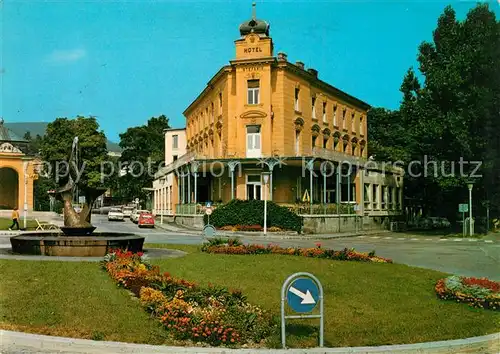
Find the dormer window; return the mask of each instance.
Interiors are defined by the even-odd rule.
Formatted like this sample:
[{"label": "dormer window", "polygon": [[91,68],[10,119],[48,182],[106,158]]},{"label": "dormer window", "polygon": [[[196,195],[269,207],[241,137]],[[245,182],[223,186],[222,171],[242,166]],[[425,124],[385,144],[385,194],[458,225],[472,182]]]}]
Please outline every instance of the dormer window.
[{"label": "dormer window", "polygon": [[254,105],[259,104],[259,96],[260,84],[259,80],[248,80],[248,104],[250,105]]}]

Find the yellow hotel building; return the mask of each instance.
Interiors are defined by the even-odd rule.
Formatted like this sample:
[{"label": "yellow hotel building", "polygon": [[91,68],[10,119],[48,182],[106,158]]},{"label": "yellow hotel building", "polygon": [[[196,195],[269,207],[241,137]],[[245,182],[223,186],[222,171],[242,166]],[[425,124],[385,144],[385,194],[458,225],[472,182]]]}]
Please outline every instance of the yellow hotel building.
[{"label": "yellow hotel building", "polygon": [[[291,63],[284,52],[274,55],[269,23],[254,17],[239,26],[240,37],[235,42],[235,58],[215,74],[205,88],[185,110],[186,126],[185,130],[186,152],[156,174],[157,182],[173,174],[171,193],[162,193],[162,198],[155,198],[154,204],[155,212],[180,215],[195,214],[206,202],[225,203],[232,199],[266,199],[296,207],[301,214],[353,214],[382,217],[400,214],[402,209],[402,175],[400,170],[391,169],[382,174],[379,165],[368,159],[367,112],[371,105],[321,80],[317,71],[299,62]],[[269,174],[268,183],[264,183],[263,174]]]}]

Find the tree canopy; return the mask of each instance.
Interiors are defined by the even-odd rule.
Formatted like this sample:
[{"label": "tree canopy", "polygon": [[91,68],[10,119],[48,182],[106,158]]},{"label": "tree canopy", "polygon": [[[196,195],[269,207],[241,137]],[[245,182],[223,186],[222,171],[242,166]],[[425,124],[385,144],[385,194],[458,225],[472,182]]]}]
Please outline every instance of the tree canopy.
[{"label": "tree canopy", "polygon": [[[407,194],[420,200],[427,212],[445,215],[452,218],[456,216],[457,204],[467,200],[466,178],[475,177],[475,201],[489,200],[494,212],[500,214],[500,140],[497,129],[500,123],[500,24],[487,4],[480,4],[469,11],[464,21],[457,20],[453,7],[447,7],[439,18],[432,42],[424,42],[420,45],[418,54],[419,72],[409,69],[401,84],[402,100],[399,110],[393,112],[382,109],[373,109],[368,119],[370,126],[370,147],[377,159],[401,159],[408,163],[412,161],[436,161],[440,170],[443,165],[445,172],[414,178],[406,176]],[[458,163],[462,159],[466,161],[478,161],[482,165],[476,176],[460,176]],[[464,171],[468,175],[474,172],[475,164],[465,164]],[[478,212],[485,210],[479,207]]]},{"label": "tree canopy", "polygon": [[120,160],[121,165],[124,166],[127,173],[120,177],[118,183],[118,191],[120,196],[131,200],[135,198],[145,199],[149,193],[142,188],[150,187],[154,178],[154,174],[164,161],[165,157],[164,129],[170,128],[169,123],[169,119],[164,115],[150,118],[145,125],[128,128],[126,132],[120,135],[120,146],[123,150]]}]

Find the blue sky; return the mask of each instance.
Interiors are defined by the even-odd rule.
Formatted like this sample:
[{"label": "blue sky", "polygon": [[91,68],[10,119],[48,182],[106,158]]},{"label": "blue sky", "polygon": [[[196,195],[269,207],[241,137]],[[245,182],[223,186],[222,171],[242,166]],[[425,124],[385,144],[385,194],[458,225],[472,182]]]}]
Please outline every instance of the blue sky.
[{"label": "blue sky", "polygon": [[[3,0],[0,33],[2,40],[0,114],[9,122],[32,121],[51,121],[60,116],[95,115],[109,139],[119,141],[118,135],[129,127],[143,124],[152,116],[166,114],[174,127],[184,127],[183,111],[203,89],[210,78],[235,55],[233,41],[239,37],[238,25],[251,16],[251,1],[69,1]],[[416,67],[417,47],[424,40],[430,40],[438,18],[447,4],[452,4],[461,19],[476,2],[428,1],[257,1],[257,17],[269,21],[276,52],[285,51],[290,61],[300,60],[319,71],[319,78],[373,105],[397,109],[400,99],[399,88],[403,75],[410,66]],[[493,2],[489,5],[499,16],[498,3]]]}]

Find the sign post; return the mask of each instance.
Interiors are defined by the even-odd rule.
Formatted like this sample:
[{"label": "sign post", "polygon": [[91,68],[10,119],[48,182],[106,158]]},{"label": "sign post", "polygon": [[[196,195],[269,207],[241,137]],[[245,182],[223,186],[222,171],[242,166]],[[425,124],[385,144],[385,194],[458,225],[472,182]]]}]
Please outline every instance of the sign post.
[{"label": "sign post", "polygon": [[206,237],[211,237],[215,236],[216,231],[214,225],[213,227],[210,223],[210,216],[212,213],[211,203],[207,201],[206,206],[205,213],[207,216],[207,224],[204,226],[203,231],[203,236]]},{"label": "sign post", "polygon": [[[324,346],[324,307],[323,288],[319,280],[312,274],[305,272],[299,272],[293,274],[287,278],[283,284],[281,292],[281,323],[282,345],[285,350],[286,346],[286,319],[297,319],[320,318],[319,348]],[[285,315],[285,301],[294,312],[299,313],[298,315]],[[320,305],[319,314],[306,314],[313,311],[319,302]]]},{"label": "sign post", "polygon": [[466,233],[465,212],[466,213],[469,211],[468,204],[459,204],[459,212],[461,212],[463,217],[463,237],[465,237]]}]

